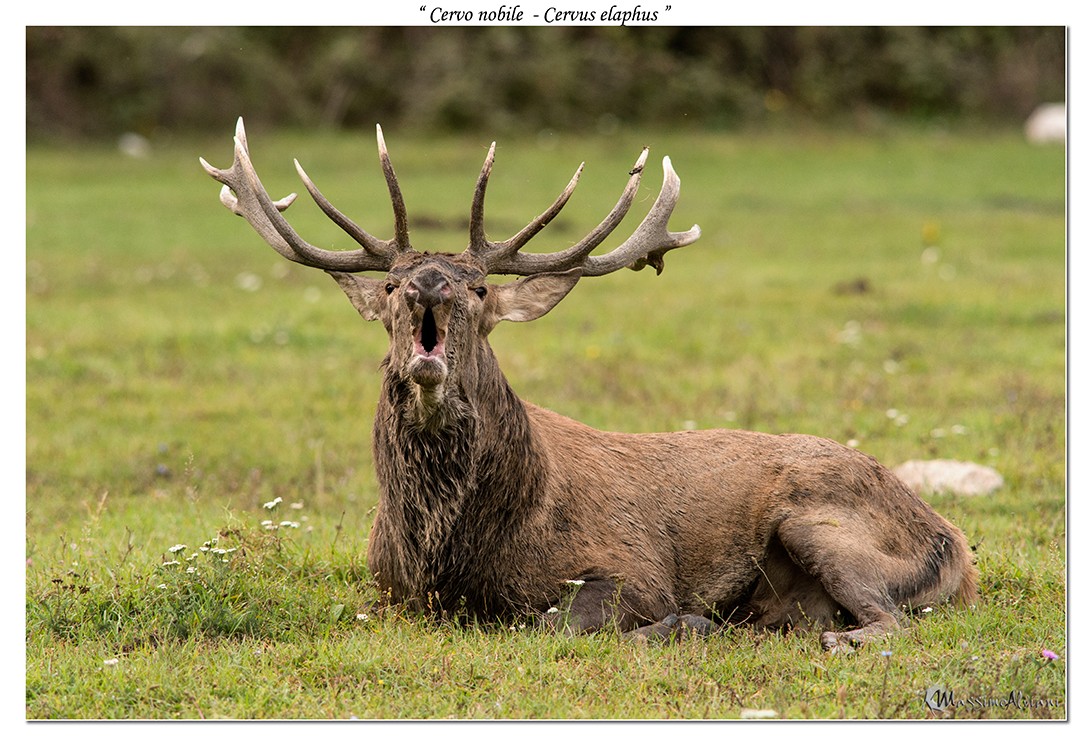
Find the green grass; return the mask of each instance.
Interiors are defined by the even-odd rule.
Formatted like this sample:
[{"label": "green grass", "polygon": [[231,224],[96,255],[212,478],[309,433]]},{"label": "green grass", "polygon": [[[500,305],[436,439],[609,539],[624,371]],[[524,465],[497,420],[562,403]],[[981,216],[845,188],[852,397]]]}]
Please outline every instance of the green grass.
[{"label": "green grass", "polygon": [[[702,241],[668,255],[665,274],[627,272],[585,281],[545,319],[497,328],[492,343],[511,382],[523,397],[601,428],[631,431],[716,427],[808,432],[851,441],[888,464],[929,456],[973,460],[998,468],[1007,484],[989,497],[930,499],[977,544],[983,601],[969,612],[937,607],[898,636],[842,658],[824,655],[816,639],[737,630],[697,643],[637,647],[607,633],[569,640],[531,629],[447,625],[375,610],[364,557],[376,498],[369,436],[386,336],[378,325],[364,325],[328,277],[282,260],[221,205],[196,156],[226,167],[231,148],[229,127],[217,140],[164,142],[149,159],[126,159],[107,149],[27,149],[26,434],[26,717],[31,718],[738,718],[745,709],[772,709],[782,718],[925,718],[924,690],[942,684],[958,697],[1051,699],[1051,707],[957,707],[956,718],[1066,718],[1065,162],[1063,150],[1028,147],[1015,133],[894,131],[867,137],[825,132],[733,135],[654,133],[500,142],[488,205],[490,235],[506,238],[552,200],[580,161],[588,161],[580,187],[561,217],[535,241],[537,250],[564,247],[595,225],[615,201],[641,144],[653,146],[650,174],[634,213],[647,206],[659,184],[658,158],[668,152],[684,181],[674,229],[702,224]],[[374,233],[390,235],[390,210],[370,135],[250,132],[255,163],[274,197],[299,188],[289,159],[297,155],[329,198]],[[419,250],[458,250],[486,138],[414,139],[387,132]],[[347,249],[349,241],[303,200],[288,213],[302,234],[318,245]],[[261,521],[298,523],[270,530]]]}]

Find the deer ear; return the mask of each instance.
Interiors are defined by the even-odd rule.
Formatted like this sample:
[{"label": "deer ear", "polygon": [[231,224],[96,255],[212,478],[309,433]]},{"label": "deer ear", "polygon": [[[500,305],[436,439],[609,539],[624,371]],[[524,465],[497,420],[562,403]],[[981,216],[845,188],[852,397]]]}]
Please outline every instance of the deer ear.
[{"label": "deer ear", "polygon": [[550,311],[575,285],[582,275],[582,270],[578,268],[564,272],[554,272],[532,275],[510,283],[493,287],[495,302],[494,309],[495,321],[505,320],[522,322],[535,320]]},{"label": "deer ear", "polygon": [[378,320],[383,303],[382,299],[385,295],[382,281],[343,272],[326,271],[337,282],[355,308],[365,320]]}]

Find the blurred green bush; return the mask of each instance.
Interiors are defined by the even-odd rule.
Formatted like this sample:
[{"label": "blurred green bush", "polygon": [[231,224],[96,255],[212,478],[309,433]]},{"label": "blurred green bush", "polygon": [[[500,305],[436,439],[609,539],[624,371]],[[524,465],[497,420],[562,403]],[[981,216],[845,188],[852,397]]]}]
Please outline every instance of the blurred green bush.
[{"label": "blurred green bush", "polygon": [[147,135],[169,131],[222,130],[224,123],[245,112],[247,120],[282,126],[362,126],[376,122],[437,132],[484,128],[500,134],[517,128],[609,129],[618,123],[723,128],[780,120],[813,119],[859,124],[884,115],[913,118],[956,117],[1019,123],[1039,102],[1065,99],[1066,31],[1060,27],[738,27],[497,27],[391,27],[27,27],[27,137],[111,137],[129,131]]}]

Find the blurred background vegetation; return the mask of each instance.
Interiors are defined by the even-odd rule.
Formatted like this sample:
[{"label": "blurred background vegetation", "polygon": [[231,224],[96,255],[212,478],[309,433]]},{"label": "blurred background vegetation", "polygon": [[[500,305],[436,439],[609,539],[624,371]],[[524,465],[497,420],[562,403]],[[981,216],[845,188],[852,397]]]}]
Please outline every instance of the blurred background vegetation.
[{"label": "blurred background vegetation", "polygon": [[721,129],[821,121],[867,129],[891,119],[1018,125],[1039,102],[1065,100],[1065,30],[1060,27],[741,27],[474,27],[470,28],[388,27],[30,27],[26,30],[28,139],[107,138],[130,132],[149,137],[184,131],[218,131],[244,112],[248,122],[285,127],[360,127],[374,124],[439,132],[485,129],[498,135],[517,129],[556,128],[605,132],[624,124]]}]

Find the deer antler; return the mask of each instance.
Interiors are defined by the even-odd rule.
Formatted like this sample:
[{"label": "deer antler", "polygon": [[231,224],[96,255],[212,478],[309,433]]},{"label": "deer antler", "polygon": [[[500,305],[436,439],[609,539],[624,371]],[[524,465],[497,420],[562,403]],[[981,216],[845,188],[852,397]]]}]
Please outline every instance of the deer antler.
[{"label": "deer antler", "polygon": [[[608,253],[597,256],[590,255],[624,219],[636,195],[648,155],[647,147],[642,151],[630,173],[629,181],[613,209],[596,228],[573,246],[550,254],[523,253],[521,249],[561,211],[576,187],[584,166],[582,162],[563,191],[548,209],[505,242],[491,242],[485,236],[483,203],[495,156],[495,141],[489,150],[476,185],[471,209],[470,240],[466,252],[483,262],[489,274],[528,275],[581,268],[583,276],[601,276],[627,266],[635,271],[651,264],[659,274],[663,268],[663,256],[667,251],[693,243],[701,236],[697,225],[682,233],[668,231],[667,223],[679,197],[680,181],[667,156],[663,158],[664,182],[659,195],[646,217],[628,239]],[[234,161],[230,169],[216,169],[201,157],[200,162],[209,174],[224,185],[219,198],[232,212],[245,218],[262,238],[281,255],[292,261],[329,271],[356,272],[389,270],[398,256],[412,251],[405,205],[380,127],[376,126],[379,155],[394,212],[394,238],[383,241],[369,234],[332,205],[295,160],[296,171],[319,208],[362,247],[351,251],[332,251],[316,247],[302,239],[281,214],[296,200],[296,193],[274,202],[263,187],[251,162],[242,117],[236,126]]]},{"label": "deer antler", "polygon": [[667,157],[663,158],[664,181],[659,195],[648,214],[630,237],[615,249],[599,257],[589,255],[620,224],[631,206],[640,183],[649,149],[644,148],[630,173],[630,178],[618,202],[602,222],[579,242],[565,250],[547,254],[528,254],[519,250],[560,212],[574,190],[584,165],[579,166],[566,188],[550,207],[514,236],[502,243],[486,240],[484,228],[484,198],[495,155],[495,143],[492,143],[476,185],[471,212],[469,253],[483,261],[491,274],[509,274],[525,276],[545,272],[563,271],[580,267],[584,276],[599,276],[613,272],[625,266],[635,270],[651,265],[661,274],[664,265],[663,256],[667,251],[693,243],[700,237],[700,228],[696,225],[686,232],[672,232],[667,229],[667,222],[677,202],[680,190],[680,180]]},{"label": "deer antler", "polygon": [[377,124],[377,137],[380,160],[387,182],[395,216],[395,237],[385,242],[370,235],[335,208],[321,193],[296,160],[296,169],[311,196],[327,216],[362,247],[352,251],[331,251],[313,246],[301,238],[280,213],[287,209],[296,198],[295,192],[274,203],[262,185],[250,160],[242,117],[236,125],[234,162],[228,170],[215,168],[201,157],[200,162],[208,174],[224,185],[220,195],[221,202],[236,214],[244,217],[261,237],[281,255],[295,262],[325,270],[351,272],[389,270],[398,255],[413,250],[410,244],[405,204],[380,129]]}]

